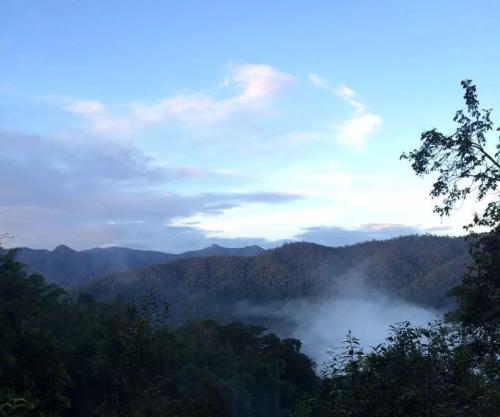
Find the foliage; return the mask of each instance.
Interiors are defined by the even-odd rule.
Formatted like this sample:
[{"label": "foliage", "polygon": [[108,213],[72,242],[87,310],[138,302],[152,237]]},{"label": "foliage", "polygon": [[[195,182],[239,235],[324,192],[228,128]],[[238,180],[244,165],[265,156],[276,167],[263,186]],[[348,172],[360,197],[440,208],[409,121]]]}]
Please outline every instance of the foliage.
[{"label": "foliage", "polygon": [[255,257],[220,257],[188,259],[101,277],[81,288],[97,299],[108,300],[119,298],[136,302],[150,293],[154,293],[159,302],[166,302],[171,308],[170,322],[177,323],[196,318],[226,319],[230,317],[242,319],[237,303],[242,300],[257,303],[304,297],[323,297],[326,292],[334,294],[342,291],[350,277],[362,279],[369,276],[371,285],[387,293],[406,300],[438,308],[451,302],[446,293],[457,284],[469,260],[468,245],[462,238],[426,236],[408,236],[382,241],[375,241],[339,248],[333,248],[304,242],[285,245]]},{"label": "foliage", "polygon": [[414,171],[419,175],[426,175],[436,171],[440,174],[431,191],[432,197],[444,197],[443,204],[436,209],[441,215],[448,215],[457,202],[464,200],[473,192],[479,201],[484,199],[489,200],[483,212],[475,215],[473,221],[467,228],[471,230],[472,226],[483,226],[490,227],[489,231],[480,235],[472,249],[473,263],[466,273],[462,281],[452,292],[457,298],[459,303],[458,310],[449,316],[463,325],[474,337],[478,353],[482,354],[487,352],[491,355],[500,352],[500,256],[500,138],[494,142],[488,142],[494,128],[490,109],[481,109],[477,95],[476,87],[471,80],[465,80],[461,83],[465,91],[464,97],[466,109],[457,111],[454,120],[458,125],[454,134],[446,136],[435,129],[422,133],[422,144],[420,148],[402,156],[411,160]]},{"label": "foliage", "polygon": [[25,415],[27,411],[33,410],[35,407],[34,403],[29,399],[29,393],[27,393],[23,396],[19,397],[12,394],[9,390],[4,389],[0,391],[0,417],[21,417]]},{"label": "foliage", "polygon": [[468,198],[473,192],[479,201],[493,197],[493,201],[489,201],[483,213],[476,214],[470,227],[474,225],[494,227],[500,220],[500,195],[498,191],[500,172],[500,137],[496,143],[489,143],[488,138],[495,126],[491,120],[491,109],[481,109],[478,99],[476,87],[471,80],[464,80],[461,84],[465,91],[464,97],[466,109],[457,111],[453,120],[458,124],[454,133],[450,135],[444,134],[435,129],[423,132],[421,136],[422,146],[407,154],[403,153],[401,158],[410,160],[414,171],[417,175],[421,176],[437,173],[438,177],[432,188],[431,194],[432,198],[443,198],[442,204],[436,206],[435,211],[441,215],[449,215],[451,210],[460,202]]},{"label": "foliage", "polygon": [[472,335],[476,352],[481,356],[488,355],[493,359],[497,359],[500,352],[500,225],[487,233],[482,235],[473,249],[472,255],[474,262],[468,269],[460,284],[453,289],[452,294],[458,299],[458,308],[449,315],[450,319],[458,322]]},{"label": "foliage", "polygon": [[426,175],[436,171],[440,174],[431,191],[432,197],[444,197],[443,204],[436,209],[441,215],[448,215],[457,202],[466,199],[473,191],[479,201],[486,199],[488,203],[483,213],[475,215],[472,223],[465,227],[471,230],[473,226],[485,226],[491,229],[476,238],[476,242],[472,249],[473,264],[468,269],[462,281],[452,292],[457,298],[459,303],[458,310],[449,317],[459,322],[474,337],[478,355],[488,353],[493,359],[500,351],[500,248],[500,138],[492,142],[488,142],[494,128],[490,109],[481,109],[477,95],[476,87],[471,80],[466,80],[461,83],[465,91],[464,97],[466,109],[457,112],[453,120],[459,124],[454,134],[447,136],[433,129],[422,134],[422,144],[420,148],[402,156],[411,160],[414,171],[419,175]]},{"label": "foliage", "polygon": [[351,336],[347,338],[344,349],[339,352],[334,351],[324,381],[325,386],[314,410],[317,415],[332,417],[357,416],[389,417],[394,416],[420,417],[459,416],[496,416],[500,405],[500,393],[495,381],[488,378],[483,371],[477,368],[470,350],[465,342],[461,329],[439,322],[431,325],[427,328],[416,328],[405,322],[391,326],[390,335],[384,344],[378,346],[368,353],[364,353],[359,347],[358,341]]},{"label": "foliage", "polygon": [[163,325],[160,318],[153,315],[154,302],[147,298],[141,307],[128,306],[118,302],[106,304],[95,302],[86,295],[71,299],[60,288],[45,284],[40,275],[27,275],[14,259],[15,253],[10,251],[0,257],[0,321],[2,328],[0,335],[0,412],[2,416],[165,416],[250,416],[254,417],[285,416],[307,392],[311,393],[318,381],[311,361],[300,352],[300,342],[293,339],[283,340],[261,328],[233,324],[221,325],[210,321],[190,323],[180,328],[171,328]]},{"label": "foliage", "polygon": [[368,353],[362,351],[357,340],[348,334],[345,348],[338,353],[333,350],[321,393],[315,397],[309,415],[330,417],[359,416],[387,417],[398,416],[432,417],[465,416],[489,417],[497,416],[500,409],[500,197],[498,190],[500,179],[500,142],[492,147],[487,142],[487,137],[494,127],[490,119],[491,111],[480,109],[475,86],[469,79],[461,83],[465,91],[466,110],[458,111],[453,120],[459,124],[453,135],[445,135],[434,129],[423,133],[421,147],[401,157],[411,161],[413,170],[421,176],[437,173],[438,177],[432,188],[431,197],[443,199],[434,209],[441,215],[448,215],[457,204],[475,194],[478,200],[486,200],[488,204],[483,212],[475,215],[473,221],[465,227],[470,230],[475,226],[486,226],[492,229],[479,235],[473,233],[472,261],[461,282],[452,291],[458,302],[457,308],[444,321],[431,324],[425,328],[416,328],[405,322],[391,327],[391,333],[384,344],[376,347]]},{"label": "foliage", "polygon": [[11,251],[0,258],[0,321],[2,328],[0,335],[0,386],[4,395],[10,391],[9,399],[2,404],[3,409],[10,408],[5,404],[13,404],[14,399],[24,399],[32,402],[39,408],[47,410],[47,416],[56,415],[67,406],[68,402],[63,392],[70,381],[61,358],[60,345],[51,329],[51,315],[55,313],[54,309],[61,301],[62,290],[51,286],[45,286],[42,277],[38,275],[26,276],[21,265],[14,260],[15,252]]}]

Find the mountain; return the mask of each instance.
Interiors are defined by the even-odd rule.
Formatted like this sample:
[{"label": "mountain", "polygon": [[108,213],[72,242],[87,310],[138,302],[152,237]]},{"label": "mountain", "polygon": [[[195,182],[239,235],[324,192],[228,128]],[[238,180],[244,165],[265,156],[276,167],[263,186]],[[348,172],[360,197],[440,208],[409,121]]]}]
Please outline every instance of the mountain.
[{"label": "mountain", "polygon": [[119,298],[138,302],[149,294],[154,294],[158,303],[168,303],[173,320],[178,321],[199,317],[228,318],[240,302],[263,303],[294,299],[341,295],[362,289],[367,294],[381,292],[427,306],[441,307],[451,302],[446,296],[449,289],[458,282],[469,260],[468,243],[461,238],[425,236],[409,236],[383,241],[373,241],[350,246],[333,248],[305,242],[288,244],[252,257],[230,257],[226,256],[182,259],[122,273],[111,274],[91,280],[81,289],[100,299]]},{"label": "mountain", "polygon": [[180,259],[196,257],[226,256],[240,256],[247,257],[256,256],[261,254],[265,252],[264,249],[256,245],[248,246],[240,248],[227,248],[214,244],[206,248],[195,251],[190,251],[182,253],[183,254],[176,255],[176,259]]},{"label": "mountain", "polygon": [[42,274],[48,282],[55,283],[66,288],[82,284],[93,277],[110,273],[121,272],[136,268],[146,267],[151,265],[168,262],[177,259],[212,256],[253,256],[263,253],[264,249],[257,246],[251,246],[240,248],[225,248],[217,245],[213,245],[204,249],[177,254],[171,254],[155,251],[136,250],[120,247],[98,248],[79,251],[74,250],[64,245],[59,245],[53,250],[38,250],[27,248],[20,248],[16,258],[27,266],[28,272],[37,272]]}]

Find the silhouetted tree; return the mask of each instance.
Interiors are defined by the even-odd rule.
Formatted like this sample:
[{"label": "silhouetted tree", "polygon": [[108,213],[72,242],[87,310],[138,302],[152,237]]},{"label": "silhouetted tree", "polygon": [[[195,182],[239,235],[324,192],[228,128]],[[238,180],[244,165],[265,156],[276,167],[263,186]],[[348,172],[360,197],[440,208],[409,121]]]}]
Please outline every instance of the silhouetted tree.
[{"label": "silhouetted tree", "polygon": [[464,97],[466,108],[457,112],[453,120],[458,124],[454,134],[446,135],[434,129],[424,132],[421,137],[422,143],[420,148],[401,156],[412,161],[412,167],[419,176],[438,173],[438,178],[431,192],[432,197],[443,197],[443,202],[435,208],[440,215],[448,215],[457,202],[464,200],[474,193],[479,201],[488,200],[484,211],[475,215],[471,224],[465,226],[470,230],[475,226],[489,226],[490,230],[476,237],[477,241],[472,250],[473,262],[460,284],[451,292],[457,297],[459,304],[458,309],[450,316],[458,321],[469,330],[480,346],[479,351],[499,352],[500,334],[500,170],[500,137],[493,138],[494,124],[491,120],[491,109],[481,109],[478,99],[476,87],[471,80],[466,80],[461,83],[465,91]]},{"label": "silhouetted tree", "polygon": [[472,252],[472,264],[459,285],[452,291],[459,301],[456,309],[445,321],[432,324],[425,328],[417,328],[405,322],[391,327],[391,333],[385,343],[374,348],[368,353],[363,352],[356,339],[349,335],[342,350],[333,352],[324,380],[322,391],[306,406],[301,403],[296,415],[331,417],[348,417],[439,416],[496,417],[500,409],[500,356],[499,343],[500,321],[500,197],[498,190],[500,183],[500,142],[488,143],[488,136],[495,130],[490,118],[491,110],[480,109],[475,86],[470,80],[462,81],[466,109],[457,112],[453,120],[459,125],[453,134],[446,135],[434,129],[423,133],[421,147],[401,157],[409,159],[416,174],[422,176],[437,174],[431,193],[431,197],[441,199],[434,211],[446,217],[457,204],[475,194],[480,201],[485,200],[488,204],[483,212],[475,215],[466,228],[471,231],[477,226],[490,227],[488,231],[473,235],[475,240]]},{"label": "silhouetted tree", "polygon": [[491,109],[481,109],[478,99],[476,87],[471,80],[466,80],[461,83],[465,91],[464,97],[466,109],[457,111],[453,120],[458,124],[454,133],[446,135],[434,129],[423,132],[421,136],[421,147],[410,152],[401,154],[401,158],[410,160],[413,169],[418,176],[437,174],[437,179],[432,186],[431,197],[436,198],[442,198],[442,202],[435,207],[435,211],[441,215],[448,215],[458,202],[465,200],[472,192],[479,201],[491,199],[482,213],[477,213],[468,227],[475,225],[493,227],[500,222],[500,196],[499,192],[500,178],[500,138],[493,138],[494,124],[491,120]]}]

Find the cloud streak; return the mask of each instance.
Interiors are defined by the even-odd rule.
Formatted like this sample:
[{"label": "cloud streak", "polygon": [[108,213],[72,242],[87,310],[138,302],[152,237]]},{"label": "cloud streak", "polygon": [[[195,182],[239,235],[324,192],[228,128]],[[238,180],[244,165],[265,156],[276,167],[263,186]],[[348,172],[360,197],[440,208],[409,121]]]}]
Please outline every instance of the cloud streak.
[{"label": "cloud streak", "polygon": [[336,135],[337,142],[343,146],[356,150],[360,150],[364,149],[368,137],[378,129],[382,124],[382,117],[375,113],[369,112],[364,104],[356,99],[356,91],[343,84],[337,89],[336,94],[348,103],[354,110],[354,115],[350,118],[334,128]]},{"label": "cloud streak", "polygon": [[308,78],[309,82],[315,87],[321,89],[330,93],[335,94],[337,93],[337,90],[331,85],[329,81],[323,78],[317,74],[315,73],[309,73]]},{"label": "cloud streak", "polygon": [[365,147],[368,136],[378,129],[382,123],[382,119],[379,115],[372,113],[362,113],[364,114],[356,115],[334,128],[337,136],[337,142],[342,145],[356,150],[361,150]]},{"label": "cloud streak", "polygon": [[355,228],[349,229],[337,226],[321,226],[309,227],[294,237],[297,240],[310,241],[329,246],[343,246],[371,240],[384,240],[405,235],[418,234],[424,232],[421,228],[417,226],[398,224],[370,223]]},{"label": "cloud streak", "polygon": [[219,99],[203,92],[181,92],[176,95],[162,98],[152,103],[130,103],[126,105],[127,111],[118,114],[101,102],[94,100],[76,101],[65,107],[66,110],[85,118],[91,131],[98,134],[117,136],[134,134],[144,129],[165,123],[174,122],[186,127],[208,126],[227,121],[237,115],[244,115],[260,113],[269,106],[274,98],[289,84],[294,81],[294,77],[290,75],[279,71],[269,65],[261,64],[242,64],[234,67],[225,78],[223,85],[227,88],[235,88],[238,92],[229,98]]},{"label": "cloud streak", "polygon": [[65,108],[66,110],[76,114],[85,115],[90,115],[99,113],[104,112],[105,108],[103,104],[97,101],[93,100],[84,100],[78,101],[72,103]]},{"label": "cloud streak", "polygon": [[368,137],[381,127],[383,121],[381,116],[368,110],[365,104],[358,100],[356,91],[344,84],[341,84],[337,87],[332,86],[329,81],[321,77],[318,74],[312,73],[308,77],[311,84],[315,87],[335,95],[343,100],[354,110],[354,114],[348,119],[339,124],[333,126],[335,133],[337,143],[345,147],[358,151],[364,149]]}]

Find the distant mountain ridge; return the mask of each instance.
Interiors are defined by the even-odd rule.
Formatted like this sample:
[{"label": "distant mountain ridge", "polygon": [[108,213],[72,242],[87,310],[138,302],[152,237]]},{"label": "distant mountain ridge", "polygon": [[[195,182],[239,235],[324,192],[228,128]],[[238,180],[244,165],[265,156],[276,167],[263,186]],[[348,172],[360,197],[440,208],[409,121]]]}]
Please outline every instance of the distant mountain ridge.
[{"label": "distant mountain ridge", "polygon": [[67,288],[80,285],[94,277],[111,273],[124,272],[135,268],[139,268],[186,258],[214,256],[254,256],[264,253],[264,249],[258,246],[250,246],[239,248],[227,248],[217,245],[213,245],[203,249],[177,254],[172,254],[155,251],[138,250],[121,247],[95,248],[79,251],[74,250],[65,245],[59,245],[53,251],[24,248],[20,248],[17,256],[17,260],[27,265],[28,271],[41,273],[48,282],[52,282]]},{"label": "distant mountain ridge", "polygon": [[192,251],[185,252],[176,256],[176,259],[180,259],[196,257],[223,256],[242,256],[247,257],[256,256],[261,254],[265,252],[265,250],[259,246],[255,245],[248,246],[239,248],[229,248],[220,246],[216,244],[214,244],[206,248],[200,250]]},{"label": "distant mountain ridge", "polygon": [[440,307],[450,302],[446,295],[449,289],[458,283],[469,260],[469,243],[462,238],[440,237],[426,235],[402,237],[383,241],[372,241],[350,246],[333,248],[305,242],[288,244],[252,257],[213,257],[182,259],[122,273],[111,274],[91,280],[82,289],[99,299],[111,299],[117,297],[131,301],[139,301],[148,294],[154,293],[157,300],[170,306],[174,321],[201,317],[223,318],[230,316],[238,302],[272,302],[307,297],[321,297],[328,294],[341,295],[353,287],[362,286],[373,292],[381,291],[399,298],[427,306]]}]

